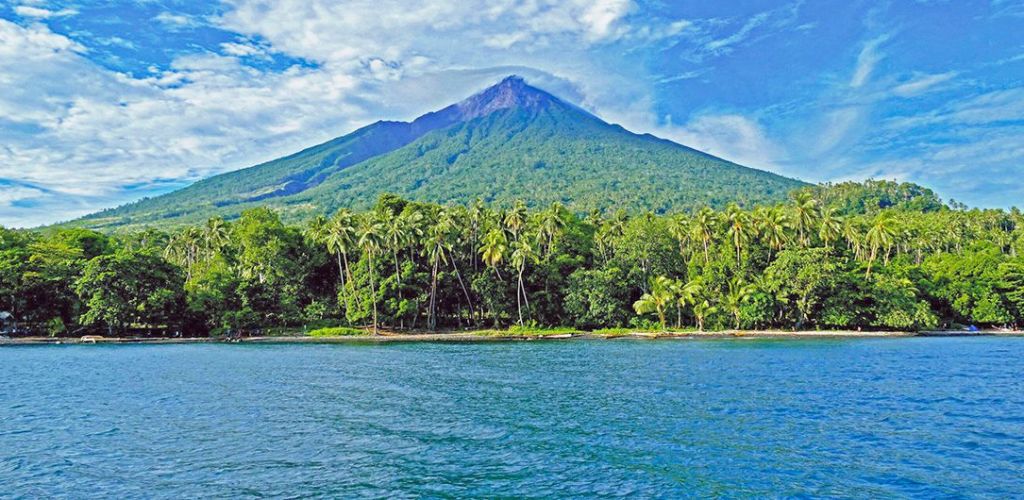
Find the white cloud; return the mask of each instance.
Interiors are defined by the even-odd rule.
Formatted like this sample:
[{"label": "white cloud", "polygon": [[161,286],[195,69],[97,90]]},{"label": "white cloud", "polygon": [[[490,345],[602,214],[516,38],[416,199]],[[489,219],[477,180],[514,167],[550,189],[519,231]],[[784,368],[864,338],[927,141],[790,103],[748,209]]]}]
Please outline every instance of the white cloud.
[{"label": "white cloud", "polygon": [[14,7],[14,10],[17,15],[24,17],[43,19],[55,17],[64,17],[77,14],[77,10],[67,8],[56,11],[46,9],[29,5],[19,5]]},{"label": "white cloud", "polygon": [[879,46],[889,39],[889,35],[883,35],[868,41],[864,46],[859,53],[854,73],[849,84],[851,88],[858,88],[864,85],[870,77],[876,65],[885,56],[879,52]]},{"label": "white cloud", "polygon": [[892,91],[895,95],[902,97],[913,97],[926,92],[937,85],[948,81],[956,77],[959,74],[955,71],[945,72],[946,73],[918,75],[913,79],[895,87]]},{"label": "white cloud", "polygon": [[172,30],[182,30],[188,28],[193,28],[202,25],[202,21],[194,17],[170,12],[161,12],[152,19],[165,27]]},{"label": "white cloud", "polygon": [[[17,225],[67,219],[220,172],[255,164],[345,133],[379,118],[407,119],[452,102],[507,74],[518,73],[591,109],[609,109],[611,118],[640,116],[652,107],[635,82],[597,68],[586,54],[589,45],[625,39],[640,43],[683,32],[689,23],[679,20],[633,25],[625,22],[633,3],[618,0],[594,4],[588,0],[479,3],[428,1],[411,10],[407,2],[388,0],[355,2],[344,7],[325,0],[282,2],[235,0],[221,18],[201,19],[239,33],[239,39],[219,45],[219,52],[180,56],[167,68],[151,67],[149,77],[134,77],[101,67],[89,59],[89,49],[41,24],[22,26],[0,19],[0,120],[0,178],[40,187],[46,213],[0,201],[0,224]],[[319,62],[315,67],[297,66],[281,71],[259,70],[241,63],[240,58],[265,57],[272,52]],[[479,49],[496,32],[495,25],[521,35],[513,42],[524,49],[511,54]],[[165,12],[154,19],[171,30],[199,25],[200,19]],[[558,75],[543,69],[558,60]],[[623,111],[622,102],[638,108]]]},{"label": "white cloud", "polygon": [[753,118],[735,114],[712,115],[700,115],[681,126],[668,126],[659,132],[667,138],[705,152],[742,165],[790,175],[795,173],[785,171],[785,151],[769,138],[763,127]]},{"label": "white cloud", "polygon": [[716,52],[724,50],[731,46],[744,40],[749,35],[752,30],[765,23],[769,18],[769,12],[763,12],[752,17],[747,21],[741,29],[732,35],[721,39],[712,40],[705,45],[705,49],[711,52]]}]

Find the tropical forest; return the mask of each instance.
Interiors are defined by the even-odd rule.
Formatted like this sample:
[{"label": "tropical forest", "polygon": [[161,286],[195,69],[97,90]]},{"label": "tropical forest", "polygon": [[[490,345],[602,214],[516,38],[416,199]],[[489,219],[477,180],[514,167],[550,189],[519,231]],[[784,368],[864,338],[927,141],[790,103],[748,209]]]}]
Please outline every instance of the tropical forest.
[{"label": "tropical forest", "polygon": [[0,231],[0,307],[16,325],[15,333],[58,336],[81,334],[179,336],[244,335],[302,331],[359,334],[406,331],[514,329],[520,331],[568,328],[581,330],[712,331],[739,329],[919,330],[978,327],[1014,327],[1024,322],[1024,216],[1017,210],[981,210],[942,201],[927,188],[888,181],[809,186],[793,191],[787,203],[745,208],[733,203],[720,210],[708,208],[678,213],[573,213],[559,203],[533,208],[522,202],[496,207],[477,201],[466,206],[414,202],[383,194],[372,209],[356,213],[345,208],[298,225],[285,225],[271,208],[250,208],[234,221],[213,217],[202,225],[168,230],[147,229],[110,235],[81,228]]}]

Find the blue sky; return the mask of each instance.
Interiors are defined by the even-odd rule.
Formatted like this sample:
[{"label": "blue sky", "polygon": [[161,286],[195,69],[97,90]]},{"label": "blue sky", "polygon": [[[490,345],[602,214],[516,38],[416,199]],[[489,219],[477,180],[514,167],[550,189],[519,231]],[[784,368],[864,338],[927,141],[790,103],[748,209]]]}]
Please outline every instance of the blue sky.
[{"label": "blue sky", "polygon": [[942,196],[982,207],[1024,206],[1024,4],[1021,0],[789,2],[746,1],[538,0],[440,1],[228,0],[221,3],[149,0],[99,2],[15,0],[0,5],[0,225],[19,227],[50,223],[175,189],[210,175],[255,164],[343,134],[377,119],[409,119],[464,97],[512,72],[633,131],[655,133],[740,163],[811,181],[883,178],[914,181],[936,189]]}]

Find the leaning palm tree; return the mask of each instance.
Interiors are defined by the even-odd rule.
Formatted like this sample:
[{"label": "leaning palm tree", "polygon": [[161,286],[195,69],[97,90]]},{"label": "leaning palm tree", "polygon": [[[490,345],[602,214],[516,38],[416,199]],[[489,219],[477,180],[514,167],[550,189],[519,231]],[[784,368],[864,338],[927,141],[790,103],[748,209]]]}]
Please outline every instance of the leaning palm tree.
[{"label": "leaning palm tree", "polygon": [[673,280],[664,276],[659,276],[651,280],[651,289],[648,293],[644,293],[633,305],[634,310],[640,315],[652,313],[652,312],[657,314],[662,331],[667,330],[666,319],[666,313],[667,309],[673,302],[674,297],[673,290],[674,284]]},{"label": "leaning palm tree", "polygon": [[524,238],[512,243],[511,263],[517,271],[518,282],[517,283],[517,307],[520,326],[524,325],[522,310],[524,302],[527,308],[529,308],[529,304],[526,290],[524,284],[523,277],[527,264],[534,263],[538,261],[537,255],[528,238]]},{"label": "leaning palm tree", "polygon": [[382,242],[383,225],[370,214],[366,214],[359,226],[358,233],[358,245],[367,257],[367,267],[369,278],[370,292],[373,310],[373,332],[376,336],[378,332],[378,319],[377,298],[375,286],[375,271],[373,261],[375,255],[381,250]]},{"label": "leaning palm tree", "polygon": [[865,236],[865,241],[870,250],[866,275],[870,276],[873,264],[878,257],[878,253],[881,248],[890,248],[893,243],[895,236],[894,219],[890,211],[881,211],[875,218]]}]

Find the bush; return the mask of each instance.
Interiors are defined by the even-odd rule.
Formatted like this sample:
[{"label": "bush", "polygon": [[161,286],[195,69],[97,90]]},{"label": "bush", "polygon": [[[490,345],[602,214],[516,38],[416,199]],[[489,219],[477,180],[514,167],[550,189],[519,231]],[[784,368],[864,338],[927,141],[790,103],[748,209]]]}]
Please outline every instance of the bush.
[{"label": "bush", "polygon": [[365,330],[349,327],[331,327],[329,328],[322,328],[310,331],[307,336],[316,337],[329,337],[352,336],[360,336],[369,335]]}]

